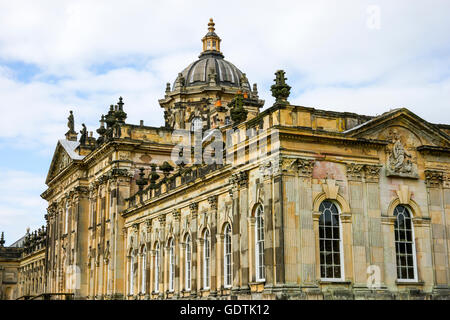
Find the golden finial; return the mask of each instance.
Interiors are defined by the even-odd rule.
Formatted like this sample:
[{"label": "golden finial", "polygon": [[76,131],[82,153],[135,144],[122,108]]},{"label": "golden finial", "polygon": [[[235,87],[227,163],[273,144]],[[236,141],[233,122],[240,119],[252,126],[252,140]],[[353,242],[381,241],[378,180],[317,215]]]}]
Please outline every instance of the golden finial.
[{"label": "golden finial", "polygon": [[208,25],[208,28],[209,32],[214,32],[215,30],[214,25],[215,27],[215,23],[213,22],[213,18],[210,18]]}]

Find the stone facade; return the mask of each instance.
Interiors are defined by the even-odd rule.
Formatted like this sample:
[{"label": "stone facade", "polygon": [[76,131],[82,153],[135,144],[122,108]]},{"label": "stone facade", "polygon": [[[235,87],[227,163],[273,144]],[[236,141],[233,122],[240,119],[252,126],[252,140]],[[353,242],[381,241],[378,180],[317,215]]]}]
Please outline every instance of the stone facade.
[{"label": "stone facade", "polygon": [[[44,252],[44,290],[46,294],[69,293],[80,299],[448,299],[450,279],[450,126],[428,123],[406,109],[395,109],[376,117],[322,110],[292,105],[288,102],[289,90],[283,70],[278,71],[272,91],[277,103],[260,113],[263,101],[258,99],[256,88],[249,90],[248,81],[225,81],[215,73],[222,65],[211,57],[220,53],[220,45],[214,49],[207,41],[221,41],[212,29],[203,40],[204,53],[217,64],[206,80],[195,83],[195,69],[191,79],[179,74],[173,89],[169,85],[160,104],[166,113],[165,126],[158,128],[127,124],[122,99],[101,118],[98,139],[83,130],[81,140],[72,132],[58,142],[46,182],[49,188],[41,195],[49,203],[47,216],[47,240]],[[411,222],[407,240],[397,239],[401,207]],[[329,242],[339,248],[323,249],[325,224],[337,231]],[[335,210],[332,226],[325,216],[324,203]],[[338,276],[330,277],[326,256],[333,252],[332,267]],[[401,268],[401,246],[407,248],[406,268]],[[196,116],[202,119],[201,126],[192,125]],[[226,159],[222,162],[207,162],[211,157]],[[177,130],[190,127],[185,137]],[[25,268],[19,268],[19,278],[24,277]]]}]

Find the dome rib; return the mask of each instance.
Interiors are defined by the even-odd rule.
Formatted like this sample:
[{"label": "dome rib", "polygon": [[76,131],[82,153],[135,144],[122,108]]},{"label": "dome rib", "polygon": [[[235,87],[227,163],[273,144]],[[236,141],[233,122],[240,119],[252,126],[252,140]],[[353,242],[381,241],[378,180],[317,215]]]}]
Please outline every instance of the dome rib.
[{"label": "dome rib", "polygon": [[[189,87],[207,84],[209,81],[209,75],[212,68],[217,77],[217,84],[235,87],[239,87],[242,85],[240,79],[243,73],[234,65],[230,62],[223,59],[223,55],[219,54],[209,53],[207,54],[203,53],[200,58],[192,63],[181,72],[182,75],[185,79],[185,83],[186,87]],[[175,85],[173,87],[174,90]]]}]

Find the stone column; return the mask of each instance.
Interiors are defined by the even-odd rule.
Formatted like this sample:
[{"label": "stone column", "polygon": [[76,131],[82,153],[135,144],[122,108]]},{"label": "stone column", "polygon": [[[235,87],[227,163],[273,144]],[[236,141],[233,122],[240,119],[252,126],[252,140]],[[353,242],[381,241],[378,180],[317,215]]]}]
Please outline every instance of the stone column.
[{"label": "stone column", "polygon": [[216,234],[216,256],[211,258],[216,260],[216,287],[220,294],[221,294],[223,286],[223,271],[224,273],[223,266],[223,257],[224,235],[222,234]]},{"label": "stone column", "polygon": [[[364,174],[365,188],[367,196],[365,215],[366,217],[366,226],[368,237],[367,241],[369,249],[366,252],[368,265],[378,267],[380,271],[380,288],[385,288],[384,279],[384,272],[383,263],[384,258],[383,239],[381,220],[380,191],[379,180],[381,165],[364,165]],[[366,280],[369,275],[366,268]],[[366,287],[367,285],[367,279],[366,281]]]},{"label": "stone column", "polygon": [[253,283],[256,282],[256,272],[255,265],[256,267],[255,256],[256,245],[255,240],[255,227],[256,221],[255,217],[251,216],[250,215],[247,219],[247,223],[248,227],[247,230],[248,235],[249,259],[249,283]]},{"label": "stone column", "polygon": [[112,231],[111,243],[111,276],[113,280],[112,292],[114,298],[121,298],[126,291],[125,282],[126,268],[124,259],[125,253],[123,229],[124,231],[124,219],[119,213],[125,209],[125,199],[129,197],[130,195],[131,172],[124,169],[121,171],[117,171],[117,178],[115,188],[115,195],[113,207],[110,218]]},{"label": "stone column", "polygon": [[248,220],[250,209],[249,211],[248,202],[249,202],[248,197],[249,190],[248,189],[248,172],[241,172],[239,178],[239,215],[237,218],[239,218],[239,234],[237,235],[239,238],[239,257],[240,261],[239,270],[239,285],[241,293],[249,293],[249,249],[248,226]]},{"label": "stone column", "polygon": [[273,204],[273,182],[272,178],[273,170],[273,165],[269,160],[260,167],[263,177],[263,186],[262,186],[264,195],[263,199],[264,215],[264,254],[265,276],[265,288],[269,290],[273,288],[275,276],[275,266],[274,255],[275,255],[273,243],[274,239],[274,229],[272,208]]},{"label": "stone column", "polygon": [[168,271],[167,266],[167,244],[165,241],[165,228],[166,220],[165,215],[158,216],[159,226],[159,232],[160,254],[160,264],[159,285],[160,289],[159,290],[161,298],[166,297],[166,289],[168,289],[166,280]]},{"label": "stone column", "polygon": [[449,264],[447,242],[445,207],[450,198],[445,200],[445,192],[450,195],[448,185],[445,184],[447,190],[444,189],[444,184],[446,175],[445,172],[437,170],[425,170],[425,174],[428,200],[428,209],[431,220],[432,246],[431,247],[433,255],[433,287],[434,291],[439,291],[443,289],[448,289],[449,277]]},{"label": "stone column", "polygon": [[182,262],[182,251],[181,247],[182,241],[180,233],[180,210],[172,210],[172,215],[173,219],[172,224],[173,230],[175,237],[175,283],[174,288],[176,297],[179,297],[182,288],[183,288],[181,280],[182,278],[181,270]]},{"label": "stone column", "polygon": [[195,297],[197,294],[197,240],[196,242],[197,237],[198,223],[197,224],[198,210],[198,203],[191,203],[189,207],[191,214],[191,235],[192,255],[192,259],[191,264],[192,262],[191,279],[191,295]]},{"label": "stone column", "polygon": [[211,226],[210,224],[210,250],[211,248],[210,257],[210,295],[215,296],[217,293],[217,279],[216,281],[217,273],[216,266],[218,261],[217,258],[216,237],[217,233],[217,220],[218,196],[212,196],[207,199],[210,205]]},{"label": "stone column", "polygon": [[[365,216],[367,211],[365,197],[365,190],[363,182],[364,166],[363,164],[349,163],[347,166],[347,176],[349,191],[349,201],[352,212],[351,221],[354,227],[349,229],[352,233],[352,237],[347,237],[345,226],[343,218],[342,221],[344,246],[350,241],[353,248],[354,257],[348,256],[344,249],[344,259],[345,263],[344,267],[345,277],[348,280],[353,281],[355,286],[361,288],[366,288],[367,276],[366,271],[368,266],[367,255],[370,254],[370,249],[366,237],[368,233]],[[354,275],[348,268],[353,265]]]},{"label": "stone column", "polygon": [[[197,272],[196,277],[197,281],[197,288],[199,292],[203,287],[203,267],[202,269],[203,260],[204,240],[200,237],[199,236],[196,240],[197,244]],[[201,296],[201,292],[198,293],[199,296]]]},{"label": "stone column", "polygon": [[319,248],[316,248],[316,234],[314,229],[313,216],[312,189],[312,174],[314,166],[314,160],[310,159],[298,159],[297,162],[298,184],[299,184],[297,192],[298,197],[299,223],[300,251],[299,263],[300,281],[302,287],[309,288],[316,288],[317,284],[316,283],[316,264],[318,265],[316,258],[316,252]]},{"label": "stone column", "polygon": [[274,167],[273,186],[273,216],[272,214],[274,233],[274,263],[275,261],[274,270],[274,286],[285,284],[285,267],[284,244],[284,226],[283,201],[284,199],[283,176],[281,159],[277,159],[273,162],[276,166]]},{"label": "stone column", "polygon": [[75,297],[86,297],[88,294],[88,273],[87,264],[88,238],[89,212],[89,198],[88,200],[89,191],[87,187],[78,186],[75,189],[73,200],[73,213],[76,217],[76,237],[74,247],[75,256],[73,259],[73,263],[80,272],[76,275],[76,279],[75,283],[80,283],[79,288],[75,288]]},{"label": "stone column", "polygon": [[394,227],[395,217],[391,216],[383,215],[381,220],[384,248],[384,277],[386,285],[388,286],[390,290],[395,290],[395,282],[397,278],[396,259],[395,242],[395,238]]}]

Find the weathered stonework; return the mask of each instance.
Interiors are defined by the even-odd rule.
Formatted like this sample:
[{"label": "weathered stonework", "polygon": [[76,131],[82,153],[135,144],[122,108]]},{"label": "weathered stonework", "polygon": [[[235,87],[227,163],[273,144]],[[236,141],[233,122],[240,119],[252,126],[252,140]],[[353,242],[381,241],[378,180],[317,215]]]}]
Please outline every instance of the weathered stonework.
[{"label": "weathered stonework", "polygon": [[[157,128],[127,123],[123,99],[110,107],[106,116],[101,118],[98,139],[88,138],[82,143],[73,140],[73,133],[58,142],[46,181],[48,188],[41,196],[48,201],[45,245],[8,261],[0,247],[0,281],[2,298],[35,297],[42,293],[53,298],[64,296],[82,299],[449,299],[450,269],[450,140],[448,126],[430,124],[406,109],[395,109],[375,117],[321,110],[292,105],[287,101],[289,89],[283,72],[278,72],[273,92],[277,99],[276,104],[259,113],[263,103],[255,87],[251,90],[245,75],[233,69],[239,79],[222,80],[216,63],[211,73],[205,67],[208,61],[223,61],[218,35],[211,33],[204,37],[202,57],[194,64],[203,66],[202,72],[192,75],[192,66],[178,75],[173,88],[169,85],[160,104],[165,112],[165,126]],[[218,129],[218,136],[225,137],[223,153],[228,161],[217,163],[173,161],[172,150],[178,152],[179,139],[172,134],[179,128],[192,129],[191,137],[208,129]],[[396,210],[400,205],[407,209],[413,225],[415,278],[405,282],[398,275],[395,237]],[[323,243],[324,203],[335,206],[336,229],[339,233],[340,279],[323,276],[324,256]],[[246,120],[232,121],[228,118],[236,103],[247,112]],[[18,281],[9,283],[1,276],[15,269]],[[71,278],[70,269],[77,267],[76,278]]]}]

